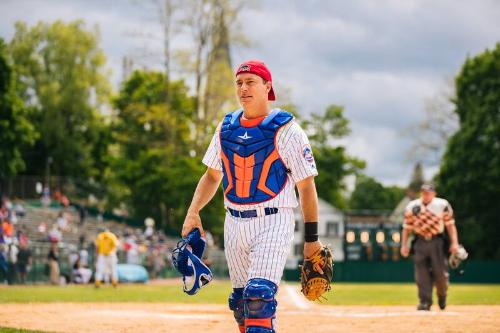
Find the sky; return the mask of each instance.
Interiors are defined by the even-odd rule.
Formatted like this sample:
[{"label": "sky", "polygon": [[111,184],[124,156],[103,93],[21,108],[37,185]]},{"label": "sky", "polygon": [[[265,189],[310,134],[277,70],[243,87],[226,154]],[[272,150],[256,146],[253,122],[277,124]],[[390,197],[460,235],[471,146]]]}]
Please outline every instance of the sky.
[{"label": "sky", "polygon": [[[413,141],[405,134],[407,128],[423,120],[426,101],[440,94],[450,79],[456,76],[467,56],[473,56],[500,42],[500,0],[355,0],[351,1],[291,0],[261,1],[243,7],[239,17],[242,33],[249,42],[249,46],[236,46],[232,48],[232,62],[234,67],[246,59],[262,59],[271,70],[278,101],[281,94],[298,106],[303,117],[312,112],[321,113],[331,104],[342,105],[350,122],[352,133],[340,143],[346,145],[348,153],[367,162],[365,173],[388,185],[408,185],[414,162],[408,159],[408,151]],[[21,20],[31,25],[41,20],[45,21],[83,19],[91,26],[98,25],[101,33],[101,44],[108,58],[108,66],[113,70],[111,80],[117,88],[122,76],[121,64],[123,56],[133,56],[149,68],[161,68],[162,34],[154,1],[122,0],[0,0],[0,36],[9,42],[14,32],[14,21]],[[177,33],[172,42],[173,47],[185,47],[189,45],[186,35]],[[425,176],[430,179],[436,171],[436,166],[425,166]]]}]

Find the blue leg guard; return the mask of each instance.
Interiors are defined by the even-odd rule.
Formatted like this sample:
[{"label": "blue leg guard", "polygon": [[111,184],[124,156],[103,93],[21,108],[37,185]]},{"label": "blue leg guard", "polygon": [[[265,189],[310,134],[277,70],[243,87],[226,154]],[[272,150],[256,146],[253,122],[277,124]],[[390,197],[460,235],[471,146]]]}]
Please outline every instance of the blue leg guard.
[{"label": "blue leg guard", "polygon": [[229,302],[229,308],[233,311],[235,319],[239,327],[240,333],[245,333],[244,321],[245,321],[244,311],[244,307],[243,292],[244,288],[234,288],[232,293],[230,294],[228,302]]},{"label": "blue leg guard", "polygon": [[274,298],[278,288],[277,285],[270,281],[265,279],[256,278],[249,280],[243,292],[245,319],[245,323],[246,333],[275,333],[274,325],[277,302]]}]

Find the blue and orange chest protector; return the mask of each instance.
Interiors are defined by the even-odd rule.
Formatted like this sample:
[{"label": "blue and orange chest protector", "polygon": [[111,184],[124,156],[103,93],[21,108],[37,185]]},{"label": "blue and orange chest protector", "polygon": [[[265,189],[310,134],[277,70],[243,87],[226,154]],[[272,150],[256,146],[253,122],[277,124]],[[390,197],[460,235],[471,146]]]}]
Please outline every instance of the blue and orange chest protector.
[{"label": "blue and orange chest protector", "polygon": [[226,115],[223,121],[220,134],[221,148],[221,156],[223,168],[223,186],[226,199],[235,204],[257,204],[274,198],[285,186],[287,179],[287,169],[280,157],[277,150],[275,137],[278,130],[292,120],[293,116],[288,112],[278,109],[273,109],[267,117],[258,125],[251,127],[244,127],[241,123],[242,110],[240,109]]}]

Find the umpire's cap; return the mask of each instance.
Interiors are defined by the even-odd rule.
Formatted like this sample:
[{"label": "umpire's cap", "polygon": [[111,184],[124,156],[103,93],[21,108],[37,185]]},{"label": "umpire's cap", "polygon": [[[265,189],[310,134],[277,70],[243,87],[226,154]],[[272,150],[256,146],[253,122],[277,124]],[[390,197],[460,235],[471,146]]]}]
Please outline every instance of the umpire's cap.
[{"label": "umpire's cap", "polygon": [[434,192],[436,191],[435,186],[433,183],[424,183],[423,185],[422,183],[421,190],[423,191]]}]

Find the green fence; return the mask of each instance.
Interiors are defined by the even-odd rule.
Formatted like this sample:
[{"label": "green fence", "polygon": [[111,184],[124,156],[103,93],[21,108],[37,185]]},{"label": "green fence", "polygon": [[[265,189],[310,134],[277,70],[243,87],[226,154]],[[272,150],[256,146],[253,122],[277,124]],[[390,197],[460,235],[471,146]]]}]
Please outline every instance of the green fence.
[{"label": "green fence", "polygon": [[[351,261],[335,263],[334,268],[334,281],[341,282],[414,282],[414,267],[412,261],[405,260],[400,262],[373,262]],[[461,276],[457,271],[450,270],[450,280],[453,282],[470,283],[500,283],[500,262],[496,261],[466,261],[463,265],[464,272]],[[300,277],[298,269],[287,269],[284,274],[284,278],[289,281],[298,281]]]}]

